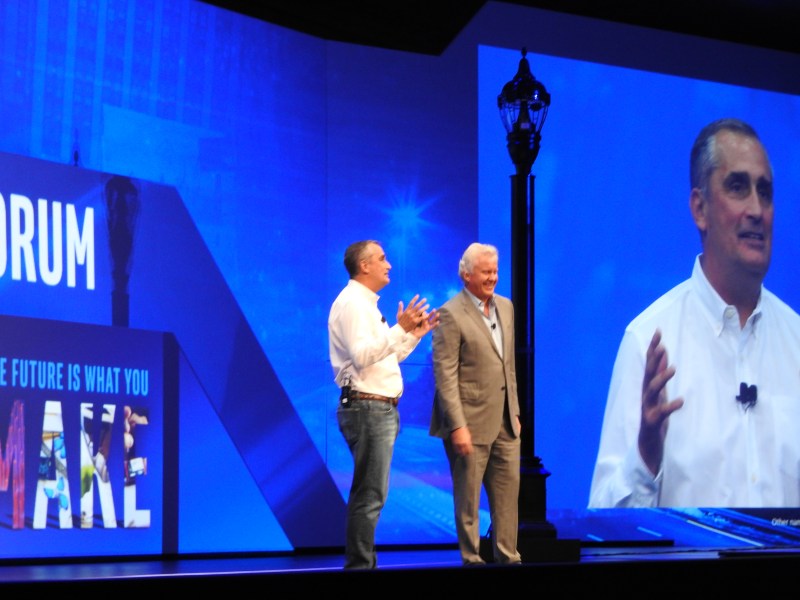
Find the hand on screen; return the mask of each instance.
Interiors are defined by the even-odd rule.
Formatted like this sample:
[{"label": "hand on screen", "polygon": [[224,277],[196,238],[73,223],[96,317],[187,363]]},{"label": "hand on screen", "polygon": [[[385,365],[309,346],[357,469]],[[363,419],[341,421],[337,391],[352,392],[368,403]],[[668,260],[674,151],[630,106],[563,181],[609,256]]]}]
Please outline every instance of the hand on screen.
[{"label": "hand on screen", "polygon": [[642,390],[642,399],[641,422],[638,440],[639,452],[644,462],[655,476],[659,472],[663,455],[663,448],[668,426],[668,416],[683,406],[684,401],[680,398],[668,402],[666,391],[666,383],[675,375],[675,368],[668,365],[667,349],[661,344],[661,331],[656,330],[647,351]]}]

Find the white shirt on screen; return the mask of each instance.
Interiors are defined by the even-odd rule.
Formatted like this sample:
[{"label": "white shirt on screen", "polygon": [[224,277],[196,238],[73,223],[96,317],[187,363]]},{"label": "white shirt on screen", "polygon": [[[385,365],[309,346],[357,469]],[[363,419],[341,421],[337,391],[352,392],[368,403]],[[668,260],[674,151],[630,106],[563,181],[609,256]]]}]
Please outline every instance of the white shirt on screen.
[{"label": "white shirt on screen", "polygon": [[[723,301],[705,277],[697,256],[691,277],[648,306],[626,329],[614,365],[589,500],[589,508],[630,507],[800,507],[800,315],[762,286],[759,304],[742,329],[737,310]],[[668,401],[682,396],[685,405],[669,417],[661,470],[654,478],[638,454],[637,439],[640,424],[643,375],[647,348],[656,329],[660,329],[669,364],[676,365],[676,374],[666,385]],[[742,382],[757,386],[757,402],[749,409],[736,399]]]}]

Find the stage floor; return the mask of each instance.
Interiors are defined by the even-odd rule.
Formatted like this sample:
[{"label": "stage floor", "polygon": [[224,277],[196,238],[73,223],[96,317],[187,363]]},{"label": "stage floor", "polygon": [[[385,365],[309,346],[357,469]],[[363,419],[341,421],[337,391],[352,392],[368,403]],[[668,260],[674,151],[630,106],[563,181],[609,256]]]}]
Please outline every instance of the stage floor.
[{"label": "stage floor", "polygon": [[488,565],[476,568],[463,567],[456,546],[378,547],[378,569],[366,571],[344,571],[341,550],[308,550],[279,554],[222,554],[205,556],[102,558],[92,560],[64,558],[0,560],[0,587],[17,589],[26,593],[57,592],[84,593],[176,590],[182,593],[245,593],[253,589],[292,590],[292,596],[300,592],[335,594],[351,593],[354,585],[376,586],[381,595],[402,592],[421,593],[439,588],[473,594],[478,589],[496,589],[496,585],[534,586],[537,590],[560,592],[594,592],[612,589],[619,595],[621,581],[633,592],[637,589],[683,592],[705,589],[712,593],[737,593],[755,581],[783,580],[800,568],[800,538],[795,527],[778,526],[769,515],[717,509],[670,510],[630,509],[622,511],[585,511],[577,515],[552,513],[559,534],[552,538],[521,534],[519,547],[524,563],[518,566]]},{"label": "stage floor", "polygon": [[379,549],[379,567],[369,571],[346,571],[342,569],[343,556],[338,553],[257,556],[184,558],[173,560],[139,560],[46,563],[0,564],[0,587],[16,589],[25,593],[91,593],[101,590],[108,593],[175,590],[184,593],[230,593],[238,595],[257,588],[275,590],[279,598],[306,592],[338,596],[350,592],[355,585],[364,593],[376,584],[382,595],[409,592],[425,593],[432,586],[443,586],[452,592],[468,593],[503,585],[526,585],[541,591],[562,592],[590,592],[624,583],[632,590],[640,584],[664,591],[680,591],[690,585],[694,593],[704,588],[710,592],[738,592],[743,583],[783,577],[800,567],[800,548],[762,548],[754,551],[737,548],[658,548],[637,546],[632,547],[581,547],[576,560],[526,562],[518,566],[489,565],[476,568],[462,567],[456,548],[420,549]]}]

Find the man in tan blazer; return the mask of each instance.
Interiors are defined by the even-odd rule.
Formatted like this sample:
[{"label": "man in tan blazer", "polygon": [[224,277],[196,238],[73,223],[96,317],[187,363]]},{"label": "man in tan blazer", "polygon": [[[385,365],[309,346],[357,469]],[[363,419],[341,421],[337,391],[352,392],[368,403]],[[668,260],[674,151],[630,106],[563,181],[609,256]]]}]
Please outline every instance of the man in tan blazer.
[{"label": "man in tan blazer", "polygon": [[441,307],[439,328],[433,331],[433,360],[436,389],[429,434],[443,439],[452,475],[456,530],[463,565],[481,564],[479,511],[482,484],[487,492],[491,517],[493,558],[496,563],[506,564],[522,562],[517,548],[520,463],[520,425],[515,366],[514,307],[510,300],[494,293],[498,277],[498,253],[495,247],[487,244],[473,243],[466,250],[459,264],[459,274],[465,288]]}]

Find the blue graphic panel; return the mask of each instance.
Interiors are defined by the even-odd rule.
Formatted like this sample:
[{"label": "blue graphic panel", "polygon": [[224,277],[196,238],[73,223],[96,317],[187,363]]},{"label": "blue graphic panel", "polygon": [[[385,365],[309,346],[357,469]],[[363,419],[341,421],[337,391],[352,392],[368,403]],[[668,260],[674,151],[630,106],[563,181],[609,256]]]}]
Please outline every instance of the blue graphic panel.
[{"label": "blue graphic panel", "polygon": [[0,427],[3,451],[0,466],[0,513],[2,517],[0,552],[2,558],[92,556],[127,554],[160,554],[168,543],[164,518],[169,499],[165,497],[165,456],[175,453],[176,440],[164,440],[165,432],[173,430],[166,421],[164,402],[175,402],[175,397],[164,397],[165,378],[177,376],[176,365],[165,365],[164,336],[155,332],[29,318],[0,316]]},{"label": "blue graphic panel", "polygon": [[[195,399],[199,386],[238,451],[230,455],[242,461],[252,480],[282,527],[261,542],[266,549],[286,548],[286,536],[292,547],[339,544],[343,540],[344,502],[257,341],[174,189],[146,182],[12,155],[0,155],[4,189],[13,190],[4,204],[8,237],[4,300],[6,313],[74,323],[107,324],[124,332],[131,323],[139,329],[171,333],[198,381],[188,380],[182,387]],[[197,492],[212,500],[209,512],[241,509],[227,504],[229,489],[214,497],[206,481],[196,480]],[[178,518],[176,490],[171,488],[166,510]],[[170,550],[181,524],[172,523],[165,543]],[[320,501],[327,507],[324,514],[316,509]],[[35,211],[29,198],[38,198]],[[238,547],[235,535],[227,542]],[[181,474],[169,471],[174,481]],[[195,460],[204,461],[200,452]],[[117,551],[128,552],[117,544]]]}]

